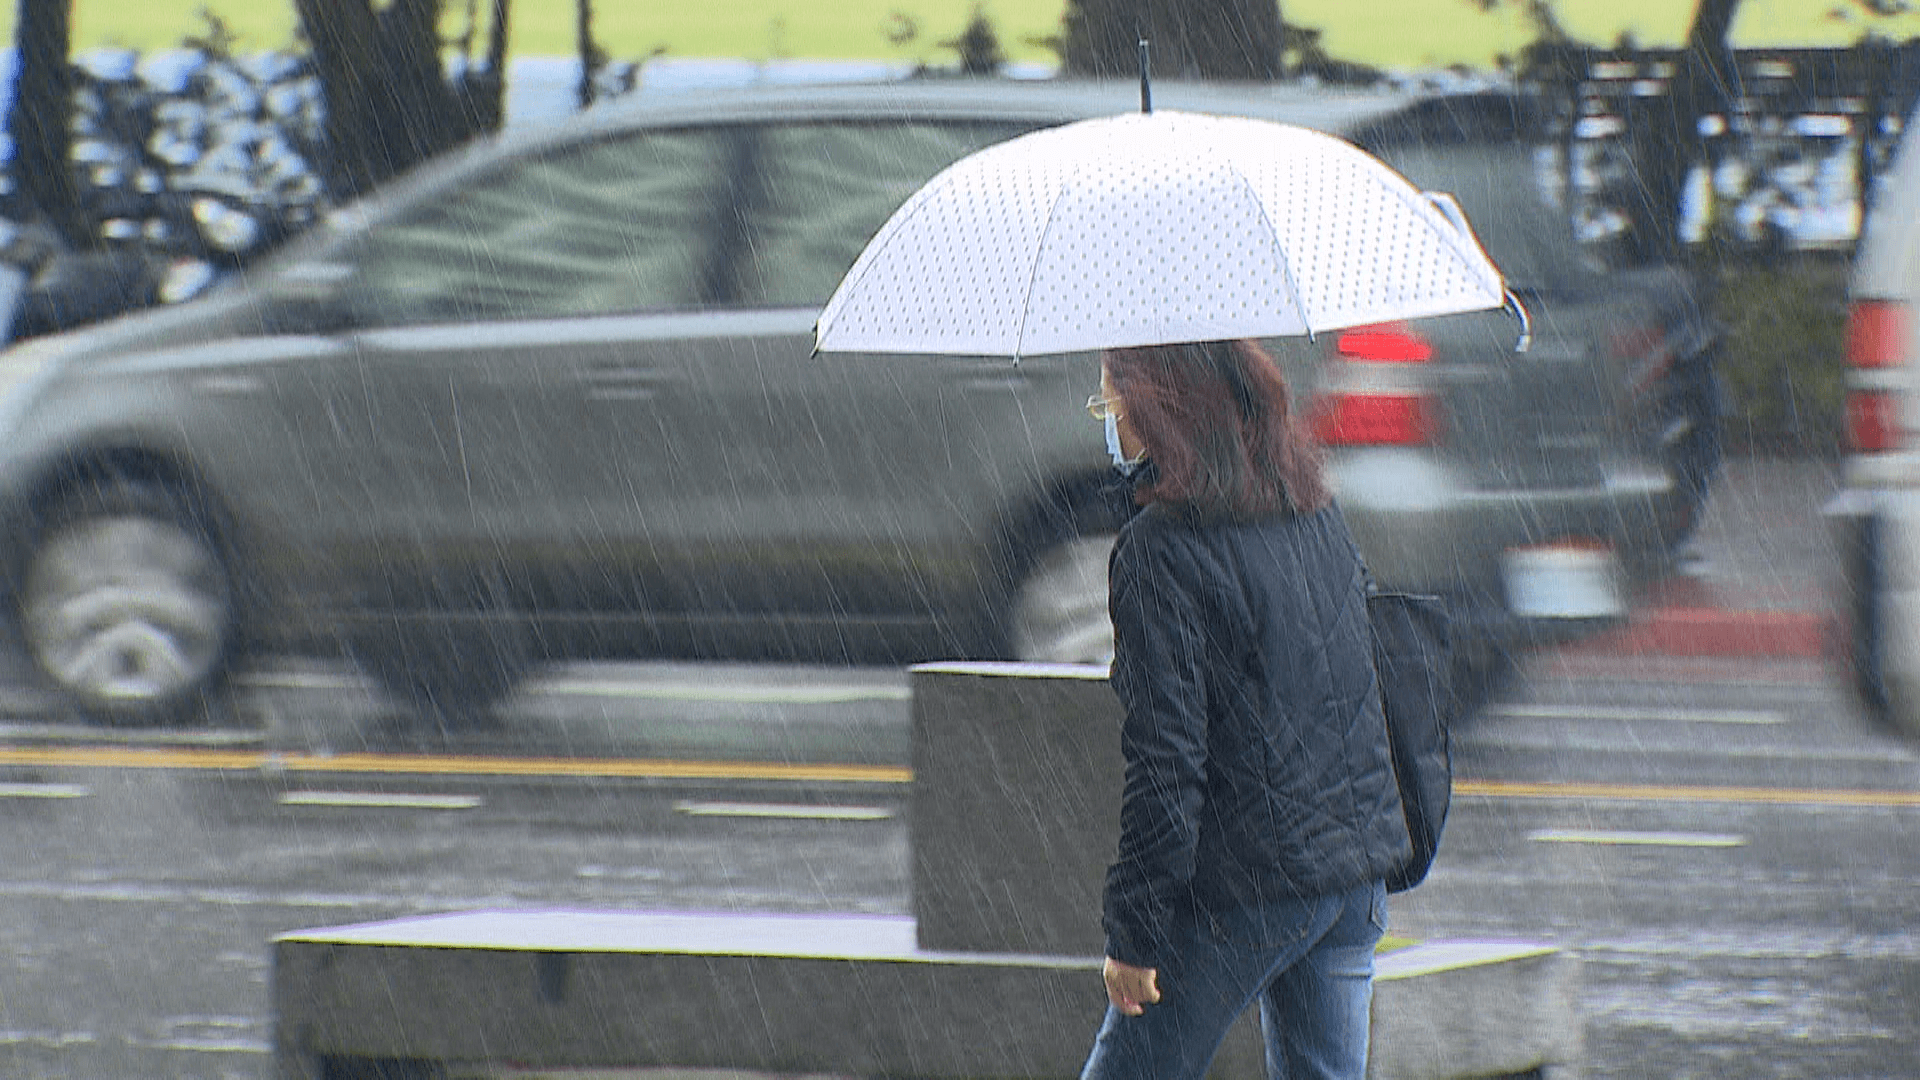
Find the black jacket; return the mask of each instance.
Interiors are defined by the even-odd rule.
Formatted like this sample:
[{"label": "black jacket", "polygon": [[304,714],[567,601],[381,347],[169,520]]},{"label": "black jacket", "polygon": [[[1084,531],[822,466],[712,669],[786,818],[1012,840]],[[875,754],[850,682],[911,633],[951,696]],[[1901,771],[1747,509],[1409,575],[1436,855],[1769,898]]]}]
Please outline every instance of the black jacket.
[{"label": "black jacket", "polygon": [[1322,895],[1381,879],[1409,856],[1409,847],[1374,673],[1365,598],[1370,579],[1339,511],[1333,506],[1310,516],[1285,515],[1249,523],[1193,524],[1163,507],[1140,513],[1122,530],[1110,558],[1110,609],[1117,637],[1111,682],[1125,709],[1122,743],[1126,771],[1118,858],[1108,872],[1103,902],[1108,955],[1133,965],[1161,967],[1169,924],[1178,910],[1227,911],[1277,897]]}]

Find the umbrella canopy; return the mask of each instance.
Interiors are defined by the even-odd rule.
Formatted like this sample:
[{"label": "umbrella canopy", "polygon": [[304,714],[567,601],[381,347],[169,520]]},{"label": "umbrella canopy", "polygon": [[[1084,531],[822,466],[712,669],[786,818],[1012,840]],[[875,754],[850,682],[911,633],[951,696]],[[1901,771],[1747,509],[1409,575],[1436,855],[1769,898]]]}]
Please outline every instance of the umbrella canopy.
[{"label": "umbrella canopy", "polygon": [[1081,121],[1011,139],[959,160],[910,197],[869,243],[824,309],[816,325],[817,350],[1025,356],[1152,344],[1309,334],[1363,324],[1500,307],[1508,299],[1501,275],[1448,201],[1431,199],[1383,163],[1341,139],[1308,129],[1245,118],[1161,111]]}]

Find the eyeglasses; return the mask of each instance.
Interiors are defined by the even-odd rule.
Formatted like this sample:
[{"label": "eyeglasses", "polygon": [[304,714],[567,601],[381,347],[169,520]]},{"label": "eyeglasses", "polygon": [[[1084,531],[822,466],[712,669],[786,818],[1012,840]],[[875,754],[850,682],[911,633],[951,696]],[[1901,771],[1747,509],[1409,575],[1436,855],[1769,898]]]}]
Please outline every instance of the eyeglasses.
[{"label": "eyeglasses", "polygon": [[1097,393],[1090,396],[1086,403],[1086,408],[1093,419],[1104,422],[1110,417],[1117,418],[1121,415],[1114,407],[1119,404],[1118,400],[1104,397]]}]

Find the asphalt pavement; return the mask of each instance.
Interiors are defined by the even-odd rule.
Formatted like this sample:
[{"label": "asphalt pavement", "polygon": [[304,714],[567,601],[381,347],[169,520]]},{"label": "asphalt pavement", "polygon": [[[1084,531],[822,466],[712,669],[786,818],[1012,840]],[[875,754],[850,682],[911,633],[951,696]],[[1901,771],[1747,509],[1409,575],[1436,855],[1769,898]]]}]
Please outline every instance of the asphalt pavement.
[{"label": "asphalt pavement", "polygon": [[1821,511],[1839,488],[1840,462],[1830,458],[1742,456],[1728,458],[1709,498],[1705,513],[1670,577],[1647,586],[1634,599],[1627,626],[1579,644],[1576,651],[1681,656],[1817,658],[1828,654],[1834,643],[1837,554]]}]

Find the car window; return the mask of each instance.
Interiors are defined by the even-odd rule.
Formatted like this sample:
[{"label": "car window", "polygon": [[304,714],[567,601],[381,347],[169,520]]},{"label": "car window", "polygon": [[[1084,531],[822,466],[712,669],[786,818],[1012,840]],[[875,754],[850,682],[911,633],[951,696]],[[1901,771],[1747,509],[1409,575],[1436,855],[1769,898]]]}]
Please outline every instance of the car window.
[{"label": "car window", "polygon": [[825,303],[867,242],[908,196],[948,165],[968,153],[1024,132],[1032,125],[997,123],[874,122],[801,124],[765,127],[757,154],[757,190],[746,213],[737,253],[732,300],[749,306],[817,306]]},{"label": "car window", "polygon": [[1575,240],[1569,214],[1553,205],[1536,181],[1532,148],[1521,140],[1501,142],[1406,142],[1380,149],[1380,157],[1424,190],[1448,192],[1459,202],[1481,243],[1509,282],[1518,288],[1557,291],[1577,289],[1592,282],[1598,270],[1590,255]]},{"label": "car window", "polygon": [[363,239],[351,260],[356,270],[348,294],[360,325],[562,317],[690,307],[706,299],[723,214],[731,195],[735,140],[723,128],[648,132],[573,146],[500,167],[380,224]]}]

